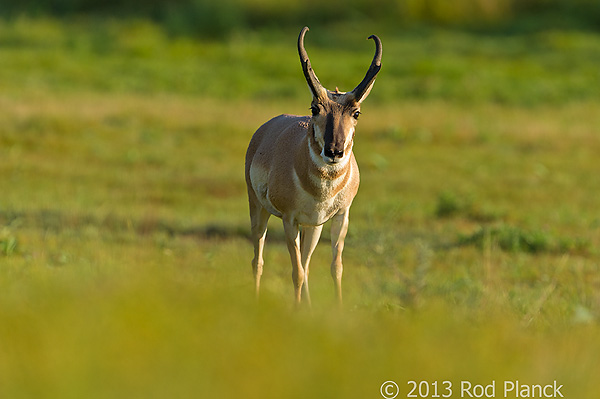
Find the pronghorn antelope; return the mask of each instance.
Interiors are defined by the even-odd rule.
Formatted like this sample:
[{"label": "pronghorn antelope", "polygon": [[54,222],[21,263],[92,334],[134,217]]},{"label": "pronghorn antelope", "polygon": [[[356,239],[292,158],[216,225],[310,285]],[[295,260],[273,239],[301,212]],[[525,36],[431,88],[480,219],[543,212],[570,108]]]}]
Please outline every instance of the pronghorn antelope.
[{"label": "pronghorn antelope", "polygon": [[361,104],[368,95],[381,67],[382,47],[380,39],[376,35],[369,36],[376,43],[376,52],[364,79],[350,92],[330,91],[323,87],[314,72],[304,46],[304,37],[309,28],[303,27],[298,39],[298,50],[303,71],[312,95],[311,110],[312,116],[280,115],[263,124],[253,135],[248,148],[245,161],[245,176],[248,190],[254,257],[252,261],[256,293],[258,295],[263,266],[263,252],[268,220],[271,215],[282,218],[288,248],[291,258],[296,303],[300,303],[303,285],[307,301],[310,305],[310,296],[308,286],[309,262],[321,234],[323,224],[332,218],[331,235],[333,257],[331,269],[338,299],[341,303],[342,254],[349,221],[348,216],[350,207],[359,185],[359,170],[352,151],[354,135]]}]

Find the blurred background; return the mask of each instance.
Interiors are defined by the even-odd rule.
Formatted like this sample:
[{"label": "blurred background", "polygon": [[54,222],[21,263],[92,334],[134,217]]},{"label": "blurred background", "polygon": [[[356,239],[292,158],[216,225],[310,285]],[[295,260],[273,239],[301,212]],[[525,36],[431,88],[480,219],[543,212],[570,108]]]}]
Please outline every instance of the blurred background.
[{"label": "blurred background", "polygon": [[292,0],[284,2],[272,0],[227,0],[216,2],[205,0],[175,0],[171,1],[153,0],[113,0],[107,1],[85,0],[28,0],[13,2],[3,0],[2,5],[4,15],[12,16],[21,14],[69,17],[85,15],[98,17],[139,18],[148,18],[164,26],[169,32],[200,37],[225,37],[236,31],[270,28],[286,28],[297,25],[312,25],[329,23],[374,21],[379,25],[397,29],[408,25],[419,24],[428,24],[496,32],[512,33],[551,28],[556,29],[583,29],[598,30],[600,23],[600,5],[592,0],[459,0],[451,3],[440,0],[380,0],[372,1],[354,0],[346,1],[336,0],[323,3],[315,0],[300,1]]},{"label": "blurred background", "polygon": [[[594,36],[600,30],[600,4],[591,0],[458,0],[451,3],[435,0],[313,1],[239,0],[207,1],[203,0],[141,1],[48,0],[11,2],[3,0],[1,6],[4,47],[37,41],[34,36],[50,35],[41,41],[51,46],[66,48],[73,54],[132,56],[148,56],[148,66],[130,71],[112,70],[127,75],[116,81],[104,79],[80,58],[79,85],[119,85],[126,90],[171,91],[234,97],[269,98],[297,98],[294,38],[301,27],[307,25],[313,29],[307,43],[316,61],[328,66],[337,57],[353,56],[334,68],[319,68],[320,75],[331,87],[351,88],[368,60],[369,47],[363,39],[375,31],[386,40],[386,82],[375,94],[375,99],[425,98],[527,104],[570,101],[575,99],[598,98],[600,92],[594,62],[598,57]],[[172,63],[175,50],[187,62],[179,70],[161,71],[152,55],[162,52],[165,66]],[[187,54],[183,43],[206,43]],[[30,18],[46,20],[47,33],[41,25],[28,23]],[[61,90],[73,76],[63,76],[55,88]],[[215,72],[212,81],[202,79],[208,69]],[[179,43],[173,51],[165,47],[170,40]],[[227,51],[208,44],[229,43]],[[195,71],[188,68],[194,59],[198,64]],[[63,25],[51,27],[59,19]],[[265,51],[268,47],[278,49],[273,52]],[[50,42],[52,32],[57,40]],[[41,83],[52,84],[43,78]]]}]

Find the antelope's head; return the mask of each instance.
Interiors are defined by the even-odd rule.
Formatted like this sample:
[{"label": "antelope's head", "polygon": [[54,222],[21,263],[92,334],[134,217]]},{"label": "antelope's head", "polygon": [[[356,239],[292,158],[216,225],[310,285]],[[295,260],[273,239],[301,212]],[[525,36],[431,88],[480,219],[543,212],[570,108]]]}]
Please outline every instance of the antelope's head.
[{"label": "antelope's head", "polygon": [[355,127],[360,114],[360,106],[371,90],[381,66],[382,46],[380,39],[375,35],[368,37],[376,42],[376,52],[364,79],[350,92],[341,92],[336,88],[335,92],[326,89],[320,82],[312,68],[311,64],[304,46],[304,37],[309,28],[304,26],[298,38],[298,49],[304,74],[313,96],[311,107],[312,117],[311,121],[315,139],[321,149],[321,157],[325,163],[334,164],[347,160],[352,149]]}]

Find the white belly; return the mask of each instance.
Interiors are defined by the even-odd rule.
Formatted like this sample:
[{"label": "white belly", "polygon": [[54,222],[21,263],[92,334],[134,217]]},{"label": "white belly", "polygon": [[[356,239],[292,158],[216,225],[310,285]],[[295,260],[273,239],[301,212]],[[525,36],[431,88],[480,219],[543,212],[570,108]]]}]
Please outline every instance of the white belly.
[{"label": "white belly", "polygon": [[316,226],[325,223],[335,215],[340,209],[340,202],[339,198],[344,195],[345,191],[343,188],[337,195],[326,199],[320,198],[316,198],[304,190],[302,188],[297,175],[294,172],[294,183],[297,190],[296,204],[295,209],[294,218],[299,224]]},{"label": "white belly", "polygon": [[296,221],[300,224],[313,226],[322,225],[330,219],[339,211],[339,207],[335,206],[338,202],[335,198],[333,199],[322,202],[317,202],[312,199],[307,199],[306,202],[300,202],[298,209],[293,216]]},{"label": "white belly", "polygon": [[[263,207],[270,213],[278,217],[290,217],[301,225],[308,225],[313,226],[322,225],[333,217],[343,208],[347,208],[352,200],[349,186],[339,189],[338,179],[327,181],[321,181],[321,196],[317,197],[303,189],[302,185],[294,170],[292,177],[292,181],[289,181],[289,190],[293,190],[293,197],[291,206],[286,206],[285,209],[278,209],[273,203],[278,203],[275,199],[271,202],[269,190],[269,180],[270,182],[269,170],[258,164],[252,164],[250,168],[250,178],[252,187],[258,199]],[[338,193],[333,195],[334,188]],[[332,195],[330,198],[328,192]]]},{"label": "white belly", "polygon": [[250,178],[252,186],[255,193],[262,206],[270,213],[280,218],[282,215],[280,211],[276,209],[270,201],[268,195],[268,186],[269,174],[267,170],[253,163],[250,168]]}]

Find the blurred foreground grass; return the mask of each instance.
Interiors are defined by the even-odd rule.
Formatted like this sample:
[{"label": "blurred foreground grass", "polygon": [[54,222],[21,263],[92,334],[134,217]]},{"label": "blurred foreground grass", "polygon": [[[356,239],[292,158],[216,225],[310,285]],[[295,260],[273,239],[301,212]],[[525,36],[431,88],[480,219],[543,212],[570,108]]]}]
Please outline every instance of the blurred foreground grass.
[{"label": "blurred foreground grass", "polygon": [[[483,37],[450,31],[384,32],[385,64],[373,94],[365,104],[354,149],[363,175],[360,192],[353,206],[345,256],[345,310],[335,309],[330,278],[327,231],[314,257],[311,276],[314,310],[293,312],[288,256],[279,221],[273,219],[267,245],[262,301],[253,301],[243,158],[251,134],[262,122],[282,112],[306,114],[309,100],[295,51],[296,32],[256,32],[221,42],[171,38],[149,22],[100,22],[92,26],[46,19],[20,19],[0,26],[0,397],[251,397],[378,397],[381,382],[396,379],[406,396],[407,380],[467,380],[479,385],[511,378],[529,384],[564,383],[565,398],[595,398],[598,390],[598,318],[600,314],[600,207],[597,202],[600,105],[596,62],[600,54],[600,36],[588,33],[547,31],[521,37]],[[327,86],[353,87],[363,75],[372,54],[365,36],[376,31],[369,28],[343,39],[338,29],[314,29],[306,44],[318,74]]]}]

